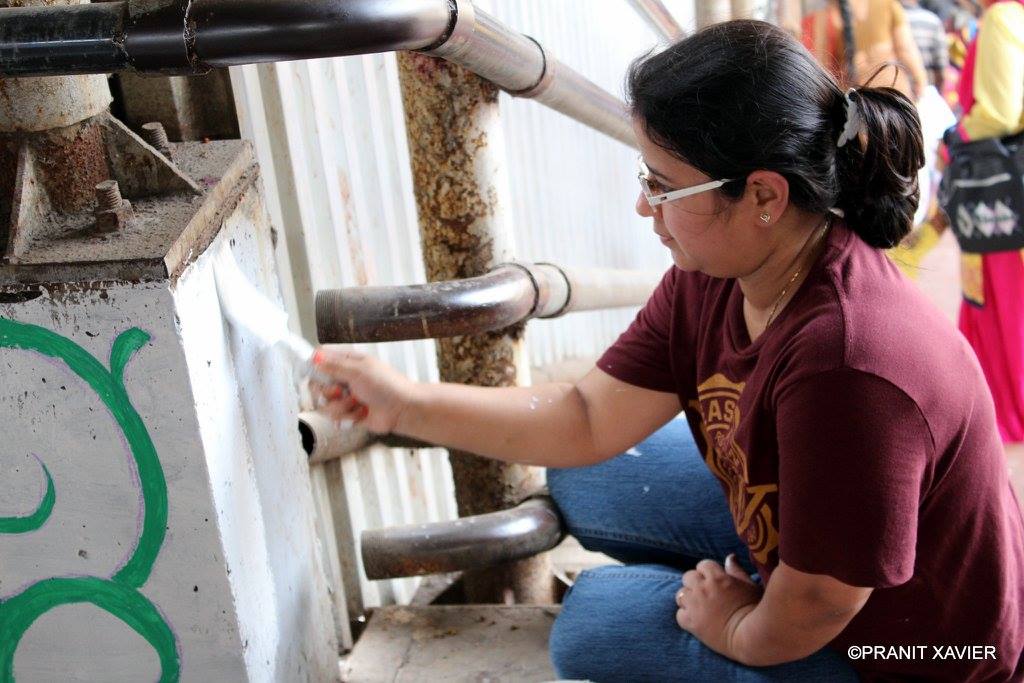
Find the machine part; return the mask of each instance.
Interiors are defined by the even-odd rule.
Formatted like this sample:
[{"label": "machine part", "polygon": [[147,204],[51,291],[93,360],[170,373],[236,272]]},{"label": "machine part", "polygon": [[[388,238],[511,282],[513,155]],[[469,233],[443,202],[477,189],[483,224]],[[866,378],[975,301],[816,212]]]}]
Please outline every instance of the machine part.
[{"label": "machine part", "polygon": [[202,74],[213,68],[262,62],[362,54],[398,50],[420,50],[464,66],[514,95],[535,99],[630,146],[637,145],[626,107],[622,102],[552,57],[535,40],[509,29],[489,15],[474,8],[471,0],[331,0],[315,3],[298,0],[266,0],[256,3],[245,0],[153,0],[129,4],[121,0],[70,7],[3,8],[0,12],[0,75],[21,76],[114,72],[128,69],[143,72]]},{"label": "machine part", "polygon": [[416,285],[384,287],[354,287],[318,291],[316,297],[316,322],[320,343],[352,343],[452,337],[498,330],[534,318],[553,318],[569,312],[641,305],[646,301],[662,276],[661,272],[608,269],[567,269],[546,263],[532,264],[506,264],[478,277]]},{"label": "machine part", "polygon": [[134,218],[134,213],[129,201],[122,199],[117,181],[113,180],[106,180],[97,184],[95,188],[97,200],[97,207],[95,211],[95,232],[114,232],[128,226]]},{"label": "machine part", "polygon": [[[232,198],[224,194],[255,183],[257,175],[250,148],[245,145],[239,150],[222,142],[178,144],[174,167],[139,138],[115,120],[104,121],[104,141],[116,152],[110,162],[111,172],[90,184],[88,205],[82,210],[71,212],[50,211],[46,184],[39,180],[39,162],[24,162],[15,189],[15,214],[19,217],[5,254],[0,261],[0,279],[23,284],[58,282],[175,279],[203,251],[195,246],[211,238],[219,215]],[[134,222],[114,238],[94,231],[95,184],[104,179],[117,179],[121,194],[130,200],[135,216]],[[22,160],[32,160],[34,148],[26,142],[22,148]],[[204,178],[204,187],[201,191],[190,178]]]},{"label": "machine part", "polygon": [[[136,215],[142,205],[139,200],[177,194],[185,197],[185,214],[189,204],[203,193],[198,184],[186,173],[108,113],[101,114],[67,127],[32,133],[0,133],[0,170],[6,165],[11,171],[0,179],[0,255],[11,264],[39,262],[33,259],[57,259],[45,262],[58,263],[80,244],[87,251],[96,234],[124,228],[130,222],[131,210],[126,206],[107,210],[103,215],[94,213],[96,186],[103,181],[115,180],[124,199],[133,202]],[[116,245],[96,244],[93,249],[96,261],[119,260],[101,256],[105,252],[117,252]]]},{"label": "machine part", "polygon": [[366,577],[375,580],[485,568],[533,556],[555,547],[565,536],[564,526],[553,500],[545,494],[528,499],[516,507],[501,511],[461,518],[453,521],[424,524],[418,524],[363,531],[361,538],[361,550]]}]

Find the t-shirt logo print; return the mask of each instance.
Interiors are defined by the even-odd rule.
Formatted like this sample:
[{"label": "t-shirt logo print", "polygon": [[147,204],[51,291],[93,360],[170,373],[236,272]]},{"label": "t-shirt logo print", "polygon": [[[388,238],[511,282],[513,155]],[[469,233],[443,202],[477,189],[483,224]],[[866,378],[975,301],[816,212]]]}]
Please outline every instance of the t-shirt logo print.
[{"label": "t-shirt logo print", "polygon": [[707,447],[705,461],[712,473],[726,486],[728,502],[738,534],[748,546],[753,557],[760,563],[767,563],[768,556],[778,545],[778,532],[773,519],[773,513],[768,498],[769,494],[777,494],[778,484],[750,484],[747,457],[735,440],[740,421],[740,399],[746,383],[735,383],[720,373],[716,373],[697,387],[698,399],[695,406],[701,417],[701,428]]}]

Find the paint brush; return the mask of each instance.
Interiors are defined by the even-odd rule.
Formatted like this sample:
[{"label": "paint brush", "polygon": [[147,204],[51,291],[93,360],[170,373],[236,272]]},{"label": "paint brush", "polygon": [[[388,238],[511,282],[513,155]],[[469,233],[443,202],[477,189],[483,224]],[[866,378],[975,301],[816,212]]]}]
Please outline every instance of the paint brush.
[{"label": "paint brush", "polygon": [[214,271],[216,287],[222,310],[231,324],[255,338],[262,348],[269,349],[277,348],[284,352],[298,377],[306,377],[327,387],[337,383],[314,367],[312,360],[314,347],[305,339],[289,329],[287,313],[258,290],[241,271],[229,248],[224,245],[214,258]]}]

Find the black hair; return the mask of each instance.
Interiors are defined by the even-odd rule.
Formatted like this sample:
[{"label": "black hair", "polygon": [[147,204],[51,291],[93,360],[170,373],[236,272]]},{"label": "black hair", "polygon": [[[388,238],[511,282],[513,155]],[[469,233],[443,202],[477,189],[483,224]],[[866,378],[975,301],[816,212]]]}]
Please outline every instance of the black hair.
[{"label": "black hair", "polygon": [[920,123],[913,103],[897,90],[886,87],[859,87],[850,95],[864,124],[859,135],[841,148],[836,145],[847,118],[846,96],[835,80],[795,38],[771,24],[747,19],[714,24],[676,43],[661,52],[638,59],[629,70],[627,87],[631,110],[650,140],[713,178],[734,178],[717,191],[727,198],[738,199],[744,193],[746,176],[757,169],[779,172],[789,182],[790,200],[798,207],[817,214],[841,208],[849,227],[874,248],[894,247],[911,230],[919,196],[916,174],[925,161]]}]

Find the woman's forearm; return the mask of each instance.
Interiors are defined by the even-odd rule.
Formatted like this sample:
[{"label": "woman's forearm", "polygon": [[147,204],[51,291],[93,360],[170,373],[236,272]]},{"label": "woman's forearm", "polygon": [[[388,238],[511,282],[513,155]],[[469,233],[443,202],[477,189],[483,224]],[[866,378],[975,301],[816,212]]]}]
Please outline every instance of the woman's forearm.
[{"label": "woman's forearm", "polygon": [[731,656],[742,663],[752,666],[768,666],[801,659],[818,651],[838,636],[864,605],[871,593],[871,589],[846,585],[828,576],[806,574],[796,571],[781,563],[772,574],[768,589],[755,607],[739,617],[729,639]]},{"label": "woman's forearm", "polygon": [[493,388],[442,383],[417,385],[398,420],[395,431],[425,441],[506,461],[545,466],[563,467],[590,464],[597,461],[585,399],[575,386],[567,383],[520,387]]},{"label": "woman's forearm", "polygon": [[809,632],[799,628],[787,616],[764,606],[763,601],[739,619],[730,644],[732,658],[748,666],[769,666],[794,661],[806,657],[825,646],[836,635],[815,630]]}]

